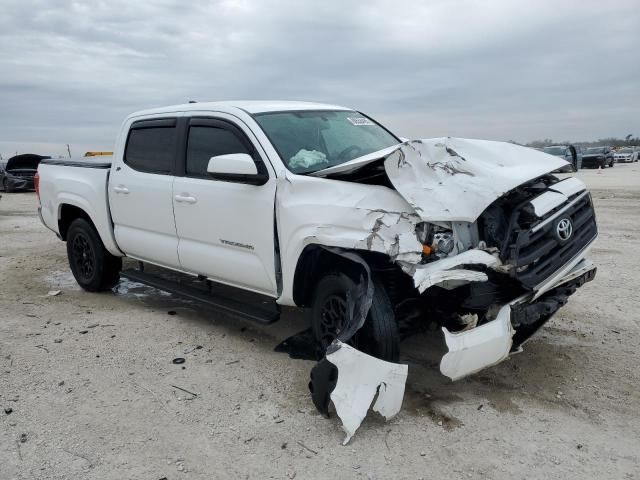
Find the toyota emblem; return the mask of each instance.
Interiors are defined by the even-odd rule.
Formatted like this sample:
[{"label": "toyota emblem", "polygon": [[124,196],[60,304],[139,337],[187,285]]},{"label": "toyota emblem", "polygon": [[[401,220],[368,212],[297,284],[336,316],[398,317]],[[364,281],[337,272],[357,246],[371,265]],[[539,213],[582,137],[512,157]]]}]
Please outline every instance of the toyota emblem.
[{"label": "toyota emblem", "polygon": [[558,239],[562,242],[566,242],[572,236],[573,230],[573,226],[571,220],[568,218],[563,218],[557,223],[556,228],[556,235]]}]

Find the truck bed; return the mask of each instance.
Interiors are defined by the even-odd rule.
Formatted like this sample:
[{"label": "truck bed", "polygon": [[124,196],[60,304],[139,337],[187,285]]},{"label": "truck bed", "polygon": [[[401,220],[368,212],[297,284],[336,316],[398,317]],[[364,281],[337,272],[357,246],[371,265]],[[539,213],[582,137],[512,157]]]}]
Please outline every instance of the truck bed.
[{"label": "truck bed", "polygon": [[122,255],[116,244],[113,232],[108,199],[108,184],[111,161],[110,157],[103,157],[98,160],[94,158],[62,159],[48,159],[41,161],[38,170],[39,177],[40,215],[43,223],[60,236],[59,220],[63,209],[76,207],[86,212],[95,226],[106,248],[114,255]]}]

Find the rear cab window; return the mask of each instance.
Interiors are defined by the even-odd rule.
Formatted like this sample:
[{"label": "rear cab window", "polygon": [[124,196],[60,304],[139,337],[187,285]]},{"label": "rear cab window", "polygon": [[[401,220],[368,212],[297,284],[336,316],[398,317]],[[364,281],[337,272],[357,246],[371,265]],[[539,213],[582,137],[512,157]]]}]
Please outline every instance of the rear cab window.
[{"label": "rear cab window", "polygon": [[177,151],[178,139],[177,123],[175,118],[144,120],[133,123],[130,129],[125,150],[124,163],[135,170],[143,172],[170,175],[173,171]]}]

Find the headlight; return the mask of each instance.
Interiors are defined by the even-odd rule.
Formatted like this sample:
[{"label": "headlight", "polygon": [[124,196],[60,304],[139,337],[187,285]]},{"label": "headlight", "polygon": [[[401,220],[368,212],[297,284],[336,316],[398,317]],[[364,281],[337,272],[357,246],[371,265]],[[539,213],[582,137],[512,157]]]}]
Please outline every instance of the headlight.
[{"label": "headlight", "polygon": [[453,250],[455,245],[454,243],[453,232],[440,232],[434,234],[434,245],[436,252],[447,255]]},{"label": "headlight", "polygon": [[447,255],[453,251],[455,245],[453,233],[450,229],[437,225],[431,224],[426,222],[422,222],[418,224],[417,223],[415,232],[418,240],[424,247],[423,252],[427,255],[434,254],[441,257]]}]

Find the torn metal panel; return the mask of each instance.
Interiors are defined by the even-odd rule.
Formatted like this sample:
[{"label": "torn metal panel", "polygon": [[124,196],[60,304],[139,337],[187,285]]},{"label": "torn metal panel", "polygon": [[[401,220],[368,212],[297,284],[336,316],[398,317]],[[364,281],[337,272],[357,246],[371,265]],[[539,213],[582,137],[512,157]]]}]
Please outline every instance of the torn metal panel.
[{"label": "torn metal panel", "polygon": [[418,263],[421,259],[421,245],[417,240],[415,232],[416,225],[420,220],[417,215],[408,213],[388,212],[380,209],[367,212],[363,223],[363,227],[371,231],[364,240],[356,244],[357,249],[383,252],[388,254],[393,260],[411,263]]},{"label": "torn metal panel", "polygon": [[393,260],[410,264],[419,263],[422,253],[422,246],[415,236],[415,228],[420,219],[411,206],[395,191],[386,187],[322,179],[309,176],[292,175],[288,173],[278,179],[276,206],[277,229],[280,238],[287,240],[280,243],[283,281],[283,291],[277,303],[294,306],[292,295],[296,265],[301,253],[307,245],[313,244],[341,248],[347,250],[366,250],[387,254]]},{"label": "torn metal panel", "polygon": [[586,186],[579,178],[571,177],[554,184],[549,187],[551,191],[552,190],[563,194],[567,197],[570,197],[579,192],[586,190]]},{"label": "torn metal panel", "polygon": [[401,144],[390,154],[369,155],[368,160],[356,159],[341,165],[316,172],[315,176],[325,176],[353,170],[373,161],[380,161],[383,157],[386,172],[395,189],[408,201],[424,221],[460,221],[473,222],[495,200],[507,192],[529,180],[548,173],[566,165],[565,160],[528,148],[508,143],[447,137],[412,141]]},{"label": "torn metal panel", "polygon": [[421,293],[431,286],[437,285],[446,289],[453,289],[465,284],[472,282],[478,282],[487,281],[488,277],[485,273],[471,270],[461,269],[446,270],[436,271],[428,273],[418,270],[414,276],[416,286]]},{"label": "torn metal panel", "polygon": [[578,193],[586,190],[585,184],[577,178],[568,178],[568,179],[558,182],[550,186],[548,190],[530,201],[535,213],[538,217],[542,217],[553,210],[569,201],[569,198]]},{"label": "torn metal panel", "polygon": [[347,444],[361,424],[377,394],[377,398],[371,409],[384,416],[388,420],[397,414],[401,408],[409,366],[384,361],[366,354],[348,345],[336,340],[332,345],[326,359],[337,367],[338,372],[337,383],[330,395],[331,399],[342,422],[346,436],[342,445]]},{"label": "torn metal panel", "polygon": [[553,191],[547,191],[536,197],[529,202],[532,206],[536,216],[541,217],[568,201],[567,197],[561,193]]},{"label": "torn metal panel", "polygon": [[487,323],[468,330],[453,333],[442,327],[446,343],[449,350],[442,358],[440,366],[441,372],[454,381],[501,362],[507,358],[511,349],[513,336],[515,332],[511,324],[511,305],[501,307],[495,319]]},{"label": "torn metal panel", "polygon": [[435,262],[416,266],[413,276],[416,288],[422,293],[428,288],[434,285],[444,284],[447,282],[457,282],[455,283],[450,283],[450,287],[458,286],[465,283],[476,281],[485,281],[488,279],[486,274],[477,271],[461,268],[462,266],[477,265],[481,265],[487,267],[496,267],[500,265],[500,260],[495,256],[483,250],[476,249],[472,249],[454,256],[441,259]]},{"label": "torn metal panel", "polygon": [[372,162],[384,161],[386,173],[396,190],[409,202],[425,221],[460,221],[473,222],[495,200],[505,193],[530,180],[553,171],[566,165],[565,160],[535,150],[509,143],[446,137],[403,142],[390,153],[382,151],[316,172],[313,176],[324,176],[350,172]]},{"label": "torn metal panel", "polygon": [[386,172],[395,188],[416,210],[424,220],[462,221],[473,222],[494,201],[502,195],[525,182],[564,166],[566,161],[532,149],[508,143],[454,138],[443,138],[407,142],[385,159]]}]

